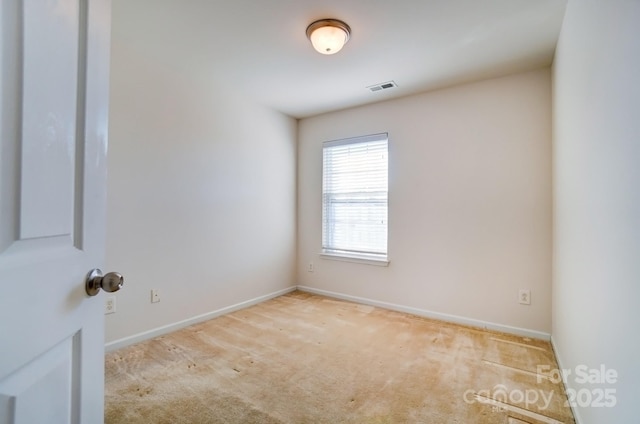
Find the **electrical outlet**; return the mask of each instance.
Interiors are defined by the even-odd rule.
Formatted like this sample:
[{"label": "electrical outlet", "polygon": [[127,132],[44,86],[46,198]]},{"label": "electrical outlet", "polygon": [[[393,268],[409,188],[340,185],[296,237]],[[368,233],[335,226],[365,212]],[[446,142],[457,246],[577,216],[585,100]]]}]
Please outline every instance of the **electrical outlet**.
[{"label": "electrical outlet", "polygon": [[107,296],[105,300],[105,312],[104,310],[105,315],[107,314],[111,314],[116,312],[116,297],[114,296]]},{"label": "electrical outlet", "polygon": [[156,289],[152,289],[151,292],[151,303],[156,303],[160,302],[160,300],[159,291]]},{"label": "electrical outlet", "polygon": [[309,262],[308,267],[308,272],[314,272],[314,266],[313,262]]},{"label": "electrical outlet", "polygon": [[519,303],[525,305],[530,305],[531,303],[531,291],[528,289],[523,289],[519,290]]}]

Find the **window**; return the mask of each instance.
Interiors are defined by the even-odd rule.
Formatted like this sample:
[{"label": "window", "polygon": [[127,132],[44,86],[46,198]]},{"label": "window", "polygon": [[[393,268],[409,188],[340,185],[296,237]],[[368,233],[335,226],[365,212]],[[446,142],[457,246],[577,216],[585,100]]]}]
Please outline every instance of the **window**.
[{"label": "window", "polygon": [[323,143],[323,186],[322,253],[326,255],[387,264],[388,182],[388,135],[384,133]]}]

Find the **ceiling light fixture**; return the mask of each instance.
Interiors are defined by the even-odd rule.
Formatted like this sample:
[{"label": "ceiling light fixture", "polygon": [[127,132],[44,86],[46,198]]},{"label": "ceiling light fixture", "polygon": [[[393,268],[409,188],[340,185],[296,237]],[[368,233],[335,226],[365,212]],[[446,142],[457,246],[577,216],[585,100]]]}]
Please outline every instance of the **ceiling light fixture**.
[{"label": "ceiling light fixture", "polygon": [[314,22],[309,25],[306,30],[306,34],[313,46],[315,50],[322,54],[328,55],[338,53],[350,38],[351,31],[350,27],[344,22],[334,19],[322,19]]}]

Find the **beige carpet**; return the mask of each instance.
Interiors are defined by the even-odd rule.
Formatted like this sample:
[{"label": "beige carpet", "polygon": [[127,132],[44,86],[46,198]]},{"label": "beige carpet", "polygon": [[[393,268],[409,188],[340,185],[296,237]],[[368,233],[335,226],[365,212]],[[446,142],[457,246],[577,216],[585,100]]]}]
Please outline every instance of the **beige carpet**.
[{"label": "beige carpet", "polygon": [[562,386],[554,383],[545,375],[536,375],[538,364],[557,368],[549,343],[430,320],[410,315],[299,292],[294,292],[249,308],[108,354],[106,358],[106,424],[165,423],[179,424],[218,423],[314,423],[502,423],[507,424],[574,423]]}]

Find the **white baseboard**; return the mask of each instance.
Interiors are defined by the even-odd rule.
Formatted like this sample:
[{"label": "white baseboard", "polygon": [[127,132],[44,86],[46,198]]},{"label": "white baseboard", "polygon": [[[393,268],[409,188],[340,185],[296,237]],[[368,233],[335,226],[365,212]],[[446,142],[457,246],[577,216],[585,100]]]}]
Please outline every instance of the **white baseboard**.
[{"label": "white baseboard", "polygon": [[497,331],[537,339],[549,341],[552,336],[548,333],[484,321],[453,315],[430,311],[422,309],[406,306],[354,296],[299,285],[296,289],[306,292],[368,305],[429,318],[464,325]]},{"label": "white baseboard", "polygon": [[[561,356],[558,350],[553,335],[550,341],[555,358],[559,369],[572,369],[564,365],[567,364],[563,361]],[[570,405],[574,419],[576,424],[580,424],[583,422],[577,409],[574,405]],[[564,388],[566,393],[568,388],[567,383],[563,381]]]},{"label": "white baseboard", "polygon": [[109,352],[137,343],[179,330],[188,326],[209,320],[213,318],[245,308],[296,290],[354,302],[438,320],[507,333],[525,337],[546,340],[551,340],[550,334],[533,330],[526,329],[488,322],[454,315],[447,314],[365,298],[303,286],[294,286],[265,295],[184,320],[120,339],[105,344],[105,351]]},{"label": "white baseboard", "polygon": [[179,330],[188,326],[209,320],[213,318],[245,308],[288,293],[296,290],[296,286],[294,286],[261,296],[207,313],[203,314],[181,321],[160,327],[131,336],[120,339],[110,342],[105,345],[105,351],[109,352],[137,343]]}]

